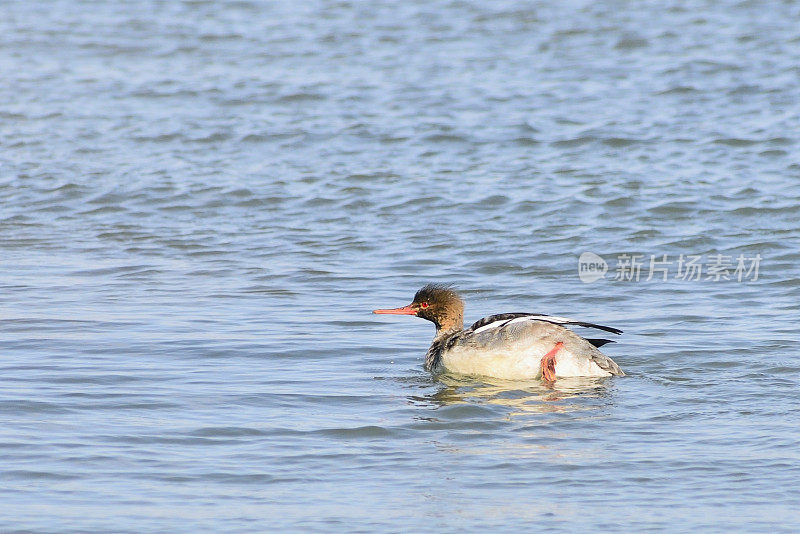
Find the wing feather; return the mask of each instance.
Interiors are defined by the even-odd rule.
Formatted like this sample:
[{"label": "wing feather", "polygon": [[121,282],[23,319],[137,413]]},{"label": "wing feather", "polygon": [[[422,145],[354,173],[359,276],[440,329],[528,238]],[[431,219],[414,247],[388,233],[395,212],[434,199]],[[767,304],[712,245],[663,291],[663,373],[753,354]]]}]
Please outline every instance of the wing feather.
[{"label": "wing feather", "polygon": [[578,326],[596,329],[616,334],[622,334],[622,330],[615,328],[558,316],[551,316],[542,314],[520,313],[507,313],[489,316],[474,323],[468,330],[474,333],[504,326],[513,322],[532,320],[546,322],[559,325]]}]

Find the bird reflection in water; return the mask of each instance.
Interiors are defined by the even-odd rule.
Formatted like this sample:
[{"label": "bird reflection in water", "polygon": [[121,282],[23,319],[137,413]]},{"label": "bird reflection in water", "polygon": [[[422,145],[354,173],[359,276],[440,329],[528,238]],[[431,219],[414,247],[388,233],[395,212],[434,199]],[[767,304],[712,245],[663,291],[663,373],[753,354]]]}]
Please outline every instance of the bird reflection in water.
[{"label": "bird reflection in water", "polygon": [[603,399],[609,397],[609,381],[603,378],[585,377],[575,377],[559,379],[553,382],[531,381],[511,381],[444,374],[436,378],[441,387],[429,395],[408,397],[415,403],[436,407],[440,407],[461,404],[504,406],[512,410],[506,414],[510,417],[528,414],[565,412],[591,410],[599,408],[598,403],[589,399]]}]

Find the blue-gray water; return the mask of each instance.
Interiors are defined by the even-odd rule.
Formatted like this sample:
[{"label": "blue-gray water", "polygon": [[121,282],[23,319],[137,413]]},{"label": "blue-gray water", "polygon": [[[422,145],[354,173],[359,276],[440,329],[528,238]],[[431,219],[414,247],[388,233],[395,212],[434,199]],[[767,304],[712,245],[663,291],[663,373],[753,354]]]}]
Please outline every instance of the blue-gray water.
[{"label": "blue-gray water", "polygon": [[[549,531],[796,532],[800,526],[800,355],[797,349],[800,284],[800,4],[788,2],[285,1],[8,1],[0,19],[0,530],[68,532],[460,531]],[[425,281],[455,282],[464,292],[469,321],[494,312],[525,311],[573,316],[622,328],[620,343],[603,348],[629,375],[602,381],[561,380],[554,387],[430,376],[421,366],[434,327],[418,318],[370,316],[372,308],[403,305]],[[667,281],[646,278],[650,254],[673,261],[687,255],[761,257],[758,279],[682,280],[672,263]],[[590,250],[611,265],[605,279],[585,284],[578,278],[577,257]],[[646,266],[639,281],[614,280],[621,254],[642,254]]]}]

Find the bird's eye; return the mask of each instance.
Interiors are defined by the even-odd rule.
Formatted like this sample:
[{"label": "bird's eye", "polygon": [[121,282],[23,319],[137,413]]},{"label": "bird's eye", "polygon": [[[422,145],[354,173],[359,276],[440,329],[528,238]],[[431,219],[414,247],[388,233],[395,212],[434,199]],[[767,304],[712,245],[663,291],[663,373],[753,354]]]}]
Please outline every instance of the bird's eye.
[{"label": "bird's eye", "polygon": [[424,309],[429,307],[429,304],[426,302],[424,302],[420,304],[420,307]]}]

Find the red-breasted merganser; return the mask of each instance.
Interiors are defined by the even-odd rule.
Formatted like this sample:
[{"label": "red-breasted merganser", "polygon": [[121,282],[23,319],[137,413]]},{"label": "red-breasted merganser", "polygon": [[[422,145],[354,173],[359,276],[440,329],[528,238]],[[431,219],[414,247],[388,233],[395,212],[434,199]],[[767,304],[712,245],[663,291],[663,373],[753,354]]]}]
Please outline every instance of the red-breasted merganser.
[{"label": "red-breasted merganser", "polygon": [[597,329],[616,334],[622,334],[620,329],[560,317],[527,313],[508,313],[488,316],[474,323],[465,330],[463,326],[463,302],[456,292],[446,285],[429,284],[418,291],[411,304],[399,308],[373,310],[374,314],[413,315],[433,322],[436,327],[436,336],[426,355],[425,367],[435,373],[446,371],[469,375],[479,375],[512,380],[540,378],[549,382],[561,377],[587,376],[592,377],[624,376],[624,373],[614,361],[596,348],[613,341],[606,339],[585,339],[563,326],[570,325]]}]

